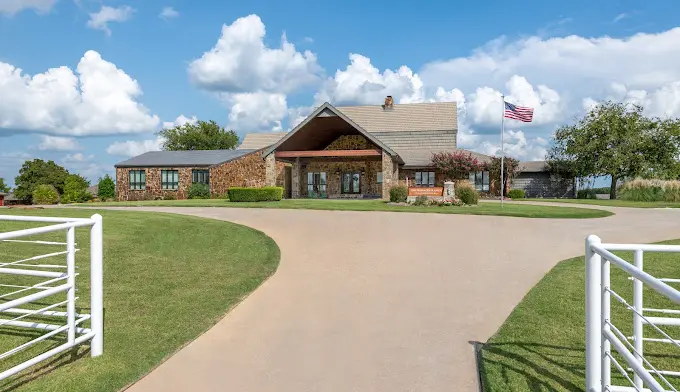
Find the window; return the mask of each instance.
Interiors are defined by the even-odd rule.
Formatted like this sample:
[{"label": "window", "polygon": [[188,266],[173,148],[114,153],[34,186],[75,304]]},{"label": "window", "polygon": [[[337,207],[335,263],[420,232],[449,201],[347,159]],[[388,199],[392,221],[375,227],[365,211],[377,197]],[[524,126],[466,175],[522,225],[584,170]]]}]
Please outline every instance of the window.
[{"label": "window", "polygon": [[208,185],[209,183],[209,170],[193,170],[192,173],[192,183],[199,183]]},{"label": "window", "polygon": [[415,182],[417,186],[426,187],[434,187],[435,183],[435,172],[416,172],[415,175]]},{"label": "window", "polygon": [[161,170],[161,190],[178,190],[178,170]]},{"label": "window", "polygon": [[383,174],[384,173],[380,172],[375,173],[377,174],[377,182],[378,184],[382,184],[383,180]]},{"label": "window", "polygon": [[146,179],[145,170],[129,170],[129,186],[131,190],[145,190],[145,185]]},{"label": "window", "polygon": [[360,184],[361,180],[361,176],[360,172],[344,172],[342,174],[341,189],[341,193],[346,194],[361,194]]},{"label": "window", "polygon": [[488,171],[481,171],[477,172],[471,172],[469,175],[469,179],[472,184],[474,184],[476,190],[486,192],[490,191],[489,186],[490,180]]},{"label": "window", "polygon": [[308,172],[307,180],[308,196],[311,197],[326,197],[326,189],[327,185],[325,172]]}]

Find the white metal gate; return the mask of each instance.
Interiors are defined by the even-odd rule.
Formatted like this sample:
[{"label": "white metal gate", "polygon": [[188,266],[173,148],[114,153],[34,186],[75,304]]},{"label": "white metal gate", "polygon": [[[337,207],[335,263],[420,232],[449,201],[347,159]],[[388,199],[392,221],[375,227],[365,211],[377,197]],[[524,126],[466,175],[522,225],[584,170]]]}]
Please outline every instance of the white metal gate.
[{"label": "white metal gate", "polygon": [[[644,252],[680,252],[679,245],[612,244],[602,243],[599,237],[592,235],[586,239],[586,392],[658,391],[678,391],[667,377],[680,375],[680,340],[674,339],[659,326],[680,326],[680,317],[653,317],[648,314],[680,315],[680,307],[672,309],[645,308],[643,298],[644,285],[680,306],[680,292],[666,283],[680,283],[680,279],[654,277],[643,270]],[[661,370],[656,368],[644,355],[643,344],[646,340],[674,345],[678,348],[678,370]],[[610,269],[612,265],[628,274],[633,281],[633,297],[632,304],[611,288],[610,279]],[[633,313],[633,336],[625,336],[611,318],[611,302],[612,298]],[[612,365],[628,380],[629,386],[612,385],[611,376]],[[613,254],[612,251],[634,251],[633,264]],[[664,338],[644,338],[644,326],[646,326]],[[625,363],[621,363],[612,354],[612,348],[618,353]]]},{"label": "white metal gate", "polygon": [[[89,218],[66,218],[8,215],[0,215],[0,221],[42,222],[50,225],[8,232],[0,233],[0,246],[9,242],[22,243],[32,247],[48,248],[47,252],[15,260],[0,260],[0,287],[4,289],[0,295],[0,326],[6,326],[44,331],[42,335],[0,354],[0,362],[33,346],[61,334],[66,336],[65,343],[34,356],[7,369],[0,369],[0,381],[25,369],[84,342],[90,340],[91,357],[100,356],[103,351],[103,276],[102,268],[103,244],[102,217],[96,214]],[[76,279],[77,275],[75,229],[79,227],[90,227],[90,314],[80,314],[76,312]],[[65,235],[64,242],[54,241],[27,240],[21,238],[60,231]],[[22,277],[22,282],[31,279],[31,283],[16,284],[17,277]],[[89,329],[81,326],[88,319],[90,324]],[[59,263],[59,258],[65,262]]]}]

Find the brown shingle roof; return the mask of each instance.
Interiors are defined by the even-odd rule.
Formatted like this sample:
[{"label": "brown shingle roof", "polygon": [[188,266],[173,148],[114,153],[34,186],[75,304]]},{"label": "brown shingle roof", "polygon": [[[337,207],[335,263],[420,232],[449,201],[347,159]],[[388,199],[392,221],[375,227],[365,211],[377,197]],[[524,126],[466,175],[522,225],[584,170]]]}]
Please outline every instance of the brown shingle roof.
[{"label": "brown shingle roof", "polygon": [[544,161],[529,161],[525,162],[520,162],[519,167],[519,172],[544,172],[548,171],[548,164]]},{"label": "brown shingle roof", "polygon": [[491,157],[472,151],[460,149],[454,149],[448,148],[444,149],[432,148],[416,148],[412,149],[394,149],[405,162],[405,167],[427,167],[432,166],[432,154],[444,151],[449,152],[461,151],[469,153],[475,158],[484,163],[490,161]]},{"label": "brown shingle roof", "polygon": [[381,105],[336,107],[336,108],[368,132],[428,131],[445,130],[457,130],[457,107],[455,102],[432,102],[430,103],[396,104],[390,109],[383,109]]},{"label": "brown shingle roof", "polygon": [[244,135],[244,137],[238,149],[261,149],[267,147],[276,143],[288,133],[286,132],[271,132],[267,133],[252,133]]}]

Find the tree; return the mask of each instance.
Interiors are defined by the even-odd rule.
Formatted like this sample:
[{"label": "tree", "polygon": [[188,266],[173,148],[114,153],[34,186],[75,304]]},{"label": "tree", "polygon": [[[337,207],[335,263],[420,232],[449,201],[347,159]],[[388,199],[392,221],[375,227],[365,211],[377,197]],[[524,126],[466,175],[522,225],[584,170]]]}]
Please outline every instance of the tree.
[{"label": "tree", "polygon": [[234,149],[238,143],[238,137],[233,130],[227,131],[212,120],[208,122],[200,121],[194,124],[190,123],[161,130],[158,135],[165,139],[163,145],[163,149],[168,151],[199,150]]},{"label": "tree", "polygon": [[113,199],[115,198],[115,184],[112,178],[107,174],[103,178],[99,178],[97,196],[100,200]]},{"label": "tree", "polygon": [[678,140],[678,121],[644,117],[642,106],[607,101],[599,104],[574,124],[560,127],[554,134],[553,143],[546,157],[551,167],[558,167],[578,177],[603,176],[610,176],[611,182],[610,198],[616,199],[616,186],[618,181],[656,172],[660,172],[676,164],[676,159],[680,150]]},{"label": "tree", "polygon": [[[503,160],[503,182],[504,196],[507,196],[507,191],[512,181],[517,175],[519,172],[519,161],[513,158],[506,156]],[[501,169],[501,157],[491,157],[491,160],[486,164],[486,168],[489,172],[489,175],[492,181],[500,181]],[[498,193],[500,197],[500,187],[497,187]]]},{"label": "tree", "polygon": [[3,178],[0,178],[0,193],[6,193],[10,191],[10,187],[5,184]]},{"label": "tree", "polygon": [[447,178],[449,180],[468,178],[468,173],[482,170],[483,164],[478,159],[473,157],[471,153],[462,151],[449,152],[443,151],[445,152],[433,153],[431,160],[435,168],[442,172]]},{"label": "tree", "polygon": [[65,180],[64,191],[61,199],[63,203],[81,203],[92,199],[92,194],[88,191],[89,183],[84,177],[76,174],[69,174]]},{"label": "tree", "polygon": [[45,161],[38,159],[24,162],[19,172],[19,174],[15,179],[15,188],[14,193],[17,199],[31,202],[33,191],[37,185],[52,185],[59,193],[63,193],[66,177],[70,174],[66,169],[58,165],[53,160]]}]

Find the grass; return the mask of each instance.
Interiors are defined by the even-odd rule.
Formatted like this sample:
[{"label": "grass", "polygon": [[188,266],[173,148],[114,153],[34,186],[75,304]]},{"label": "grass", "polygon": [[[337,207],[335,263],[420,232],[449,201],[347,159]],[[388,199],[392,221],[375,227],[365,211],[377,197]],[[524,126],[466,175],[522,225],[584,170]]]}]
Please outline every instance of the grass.
[{"label": "grass", "polygon": [[[513,391],[583,391],[585,383],[585,268],[583,256],[561,262],[534,287],[514,310],[500,329],[484,346],[481,352],[481,370],[486,392]],[[680,350],[669,344],[645,342],[644,349],[645,355],[657,369],[680,370]],[[645,257],[645,271],[659,277],[678,277],[679,254],[646,252]],[[632,336],[632,313],[612,297],[612,319],[617,327],[627,336]],[[612,265],[612,288],[632,305],[632,283],[620,269]],[[645,307],[678,309],[671,302],[645,287],[643,296]],[[628,386],[628,382],[613,367],[612,380],[618,385]],[[680,336],[678,327],[663,327],[672,337]],[[645,337],[661,337],[648,326],[645,330]],[[632,260],[632,252],[616,252],[625,259]],[[666,243],[680,244],[680,239]]]},{"label": "grass", "polygon": [[528,198],[526,199],[513,199],[513,201],[518,201],[551,202],[573,204],[598,205],[600,206],[619,207],[642,208],[680,208],[680,202],[643,202],[620,200],[596,199],[558,199],[536,198]]},{"label": "grass", "polygon": [[89,206],[161,206],[184,207],[220,207],[253,208],[303,209],[320,210],[375,211],[460,214],[510,216],[532,218],[596,218],[614,215],[610,212],[602,210],[565,207],[507,204],[502,209],[499,203],[481,203],[477,206],[455,207],[417,206],[405,206],[391,205],[381,200],[344,200],[310,199],[287,199],[276,202],[241,202],[237,203],[219,199],[211,199],[195,200],[169,200],[101,203],[84,205]]},{"label": "grass", "polygon": [[[102,211],[104,226],[104,283],[105,329],[104,356],[90,359],[87,346],[35,366],[1,383],[0,391],[42,392],[59,391],[117,391],[140,378],[165,359],[213,325],[230,309],[256,288],[277,269],[280,253],[274,241],[259,231],[227,222],[169,214],[137,212]],[[79,306],[89,306],[89,238],[87,229],[81,228],[76,231],[76,240],[83,251],[77,253]],[[0,261],[9,261],[50,251],[33,244],[0,243]],[[34,332],[0,326],[0,353],[38,336]],[[68,209],[23,211],[6,210],[1,213],[87,217],[96,211]],[[0,232],[35,226],[31,223],[0,221]],[[30,352],[0,362],[3,371],[26,357]],[[38,236],[43,240],[64,241],[65,232]],[[23,279],[3,274],[3,284],[26,284]],[[53,340],[42,346],[38,352],[64,342]],[[63,263],[62,259],[48,259],[52,263]]]}]

